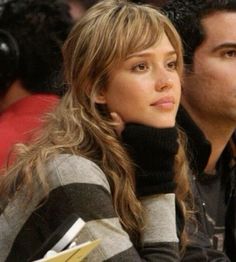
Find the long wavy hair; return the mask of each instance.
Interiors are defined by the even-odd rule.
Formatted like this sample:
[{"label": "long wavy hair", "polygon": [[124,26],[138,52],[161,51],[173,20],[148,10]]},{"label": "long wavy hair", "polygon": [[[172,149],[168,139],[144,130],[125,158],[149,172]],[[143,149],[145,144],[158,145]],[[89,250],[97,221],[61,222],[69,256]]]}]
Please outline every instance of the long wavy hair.
[{"label": "long wavy hair", "polygon": [[[95,98],[101,89],[106,87],[109,73],[117,62],[125,59],[129,54],[149,48],[158,42],[165,32],[177,53],[177,70],[181,77],[183,67],[181,42],[178,34],[168,19],[153,7],[146,5],[139,5],[123,0],[104,0],[92,7],[78,22],[72,30],[63,48],[65,77],[68,91],[54,112],[49,115],[44,128],[31,145],[18,145],[17,150],[19,155],[16,162],[8,171],[0,186],[0,197],[12,198],[15,192],[23,186],[29,195],[34,193],[33,188],[33,177],[37,177],[41,181],[46,192],[48,191],[47,178],[45,174],[45,163],[59,154],[66,153],[82,156],[95,162],[104,172],[110,184],[114,208],[124,228],[134,239],[139,237],[143,227],[144,216],[141,204],[135,195],[134,167],[119,139],[114,129],[114,124],[106,107],[95,104]],[[181,142],[180,150],[176,157],[176,165],[177,197],[185,213],[185,206],[184,202],[188,189],[186,170],[186,159],[183,152]]]}]

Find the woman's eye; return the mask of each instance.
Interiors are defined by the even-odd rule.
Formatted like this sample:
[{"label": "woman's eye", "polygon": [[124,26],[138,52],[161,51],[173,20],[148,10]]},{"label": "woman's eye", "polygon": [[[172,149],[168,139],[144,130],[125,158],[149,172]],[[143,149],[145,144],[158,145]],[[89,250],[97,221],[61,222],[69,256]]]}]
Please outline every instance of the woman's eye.
[{"label": "woman's eye", "polygon": [[141,63],[136,65],[132,68],[132,71],[138,72],[142,72],[147,70],[148,69],[148,65],[145,63]]},{"label": "woman's eye", "polygon": [[175,60],[173,61],[172,61],[167,64],[168,68],[172,70],[176,70],[177,66],[177,61]]}]

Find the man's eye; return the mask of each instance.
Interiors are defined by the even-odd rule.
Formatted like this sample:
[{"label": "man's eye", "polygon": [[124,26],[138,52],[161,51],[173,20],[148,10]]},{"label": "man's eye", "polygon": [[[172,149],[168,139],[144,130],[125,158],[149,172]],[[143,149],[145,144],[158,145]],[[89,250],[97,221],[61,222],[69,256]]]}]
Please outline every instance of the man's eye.
[{"label": "man's eye", "polygon": [[145,63],[140,63],[136,65],[132,68],[132,71],[138,72],[142,72],[147,70],[148,69],[148,65]]},{"label": "man's eye", "polygon": [[223,53],[224,57],[236,57],[236,50],[229,50]]}]

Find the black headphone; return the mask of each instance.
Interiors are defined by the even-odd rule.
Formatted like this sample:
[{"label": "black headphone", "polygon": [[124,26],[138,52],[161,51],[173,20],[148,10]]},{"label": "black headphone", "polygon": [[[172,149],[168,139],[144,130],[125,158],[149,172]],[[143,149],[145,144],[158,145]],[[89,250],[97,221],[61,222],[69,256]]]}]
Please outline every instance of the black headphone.
[{"label": "black headphone", "polygon": [[[13,36],[8,32],[7,31],[0,28],[0,91],[5,90],[14,79],[16,75],[18,67],[19,61],[19,48],[17,42]],[[1,11],[3,12],[4,7],[3,5],[13,1],[6,1],[0,6],[2,10]]]}]

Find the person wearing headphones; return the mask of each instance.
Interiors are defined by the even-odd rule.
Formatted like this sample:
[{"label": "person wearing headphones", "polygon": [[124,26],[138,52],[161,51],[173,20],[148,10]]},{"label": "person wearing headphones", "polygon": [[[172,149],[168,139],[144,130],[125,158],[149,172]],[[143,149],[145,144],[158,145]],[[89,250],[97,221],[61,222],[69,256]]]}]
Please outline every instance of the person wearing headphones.
[{"label": "person wearing headphones", "polygon": [[35,129],[42,123],[40,119],[43,114],[50,111],[58,102],[58,98],[63,92],[63,87],[55,87],[54,81],[60,70],[62,59],[61,50],[61,46],[70,30],[72,25],[72,19],[69,13],[68,3],[56,0],[50,1],[14,0],[0,2],[0,105],[0,169],[6,167],[9,160],[8,156],[15,143],[22,142],[28,142],[32,137]]}]

